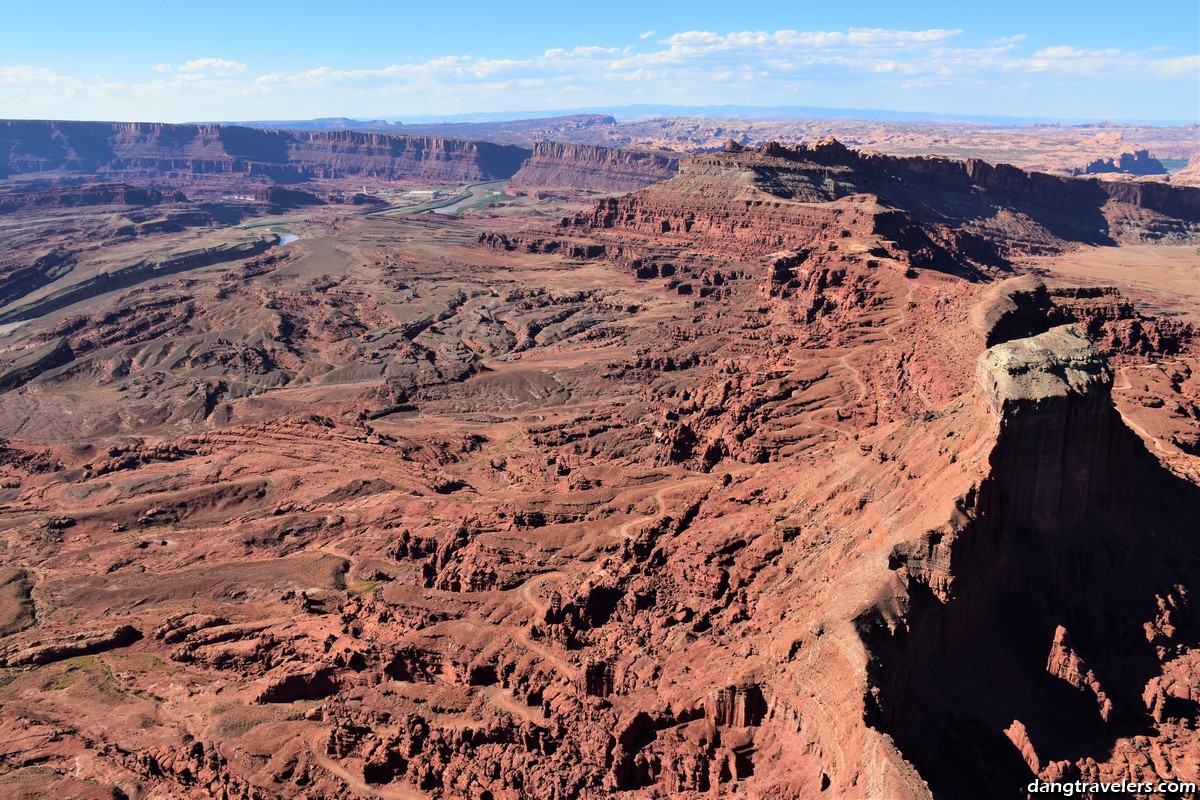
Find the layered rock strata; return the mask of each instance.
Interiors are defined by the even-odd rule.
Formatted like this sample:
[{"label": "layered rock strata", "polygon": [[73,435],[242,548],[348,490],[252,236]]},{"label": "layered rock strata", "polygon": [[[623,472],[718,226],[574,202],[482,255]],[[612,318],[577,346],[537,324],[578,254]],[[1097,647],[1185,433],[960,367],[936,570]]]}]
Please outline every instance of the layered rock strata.
[{"label": "layered rock strata", "polygon": [[0,122],[0,151],[8,155],[0,164],[0,177],[54,172],[103,176],[122,180],[153,179],[166,183],[173,179],[229,176],[286,184],[322,179],[362,178],[455,183],[508,178],[514,174],[531,151],[519,147],[424,136],[414,137],[340,130],[322,131],[279,131],[228,126],[9,120]]},{"label": "layered rock strata", "polygon": [[1200,238],[1200,191],[1154,183],[1112,183],[1059,177],[976,160],[962,162],[933,157],[896,157],[850,149],[829,138],[813,145],[791,148],[772,143],[751,150],[731,142],[723,152],[684,159],[678,177],[624,197],[602,200],[593,210],[571,218],[569,227],[618,231],[663,242],[737,242],[753,254],[810,248],[816,243],[866,233],[880,235],[921,262],[950,261],[949,252],[987,264],[1012,255],[1053,252],[1076,245],[1147,239],[1186,242]]},{"label": "layered rock strata", "polygon": [[1110,174],[1116,173],[1141,176],[1154,175],[1166,175],[1167,171],[1163,164],[1146,149],[1141,149],[1130,152],[1126,152],[1107,158],[1098,158],[1081,167],[1075,168],[1072,174],[1079,175]]},{"label": "layered rock strata", "polygon": [[672,177],[678,172],[678,159],[671,155],[586,145],[543,141],[534,144],[532,155],[507,184],[510,191],[526,194],[584,192],[595,193],[621,193],[634,191]]},{"label": "layered rock strata", "polygon": [[[1198,638],[1184,611],[1200,556],[1189,519],[1200,510],[1200,491],[1166,471],[1125,423],[1111,402],[1112,370],[1076,325],[993,345],[978,361],[977,387],[999,426],[985,478],[958,501],[958,513],[945,527],[895,549],[891,564],[904,588],[903,610],[864,616],[864,638],[872,654],[868,720],[892,736],[938,797],[1022,797],[1032,774],[1041,780],[1127,781],[1196,780],[1188,744],[1174,733],[1193,724],[1196,709],[1164,699],[1163,687],[1194,680],[1195,667],[1188,655]],[[1161,627],[1164,612],[1174,621],[1169,630]]]},{"label": "layered rock strata", "polygon": [[[993,189],[930,178],[926,193],[858,194],[856,166],[797,166],[796,157],[741,152],[706,173],[703,193],[683,175],[632,195],[647,219],[547,223],[543,204],[470,217],[369,215],[334,202],[290,211],[301,239],[250,260],[193,273],[158,276],[1,328],[0,555],[0,750],[8,792],[63,796],[524,798],[805,797],[924,799],[1015,795],[1038,775],[1195,779],[1197,634],[1189,605],[1195,571],[1196,459],[1185,447],[1200,429],[1200,368],[1194,328],[1112,288],[1026,276],[995,283],[1009,266],[992,256],[1030,244],[995,233],[991,252],[944,220],[974,219]],[[252,231],[183,231],[187,240],[243,242]],[[147,261],[150,239],[131,238],[118,265]],[[997,190],[991,219],[1032,207]],[[62,254],[36,265],[46,278],[71,268]],[[1123,252],[1149,266],[1163,251],[1138,247]],[[826,198],[823,170],[848,193]],[[45,224],[82,226],[75,212]]]},{"label": "layered rock strata", "polygon": [[148,207],[168,203],[185,203],[187,199],[183,192],[163,191],[153,188],[141,188],[118,183],[62,187],[22,187],[0,192],[0,215],[30,209],[52,208],[56,209],[107,205]]}]

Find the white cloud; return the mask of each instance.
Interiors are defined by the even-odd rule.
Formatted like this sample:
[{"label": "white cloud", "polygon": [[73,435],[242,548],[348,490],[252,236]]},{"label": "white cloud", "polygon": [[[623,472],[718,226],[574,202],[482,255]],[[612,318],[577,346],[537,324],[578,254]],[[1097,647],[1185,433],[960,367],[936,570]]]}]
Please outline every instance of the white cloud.
[{"label": "white cloud", "polygon": [[847,31],[807,31],[781,30],[773,32],[757,31],[746,31],[722,34],[706,31],[691,31],[674,34],[663,40],[666,44],[677,47],[739,48],[746,47],[802,49],[845,47],[901,47],[936,43],[959,35],[961,30],[932,29],[921,31],[903,31],[872,28],[852,28]]},{"label": "white cloud", "polygon": [[1153,66],[1160,76],[1165,79],[1178,78],[1189,78],[1193,80],[1200,78],[1200,55],[1185,56],[1166,58],[1154,62]]},{"label": "white cloud", "polygon": [[900,46],[918,44],[930,44],[956,37],[962,33],[962,29],[933,29],[921,31],[894,31],[882,29],[850,29],[848,37],[852,43],[879,46]]},{"label": "white cloud", "polygon": [[52,70],[27,66],[15,66],[13,67],[0,67],[0,83],[12,85],[35,85],[41,83],[49,83],[57,81],[66,81],[71,80],[61,76],[57,76]]},{"label": "white cloud", "polygon": [[[254,72],[241,61],[201,57],[176,66],[155,64],[155,80],[122,82],[73,76],[34,66],[0,66],[0,116],[66,116],[106,118],[281,119],[338,115],[371,116],[564,107],[567,92],[575,105],[621,105],[636,93],[640,102],[730,103],[771,105],[794,104],[904,108],[906,91],[927,109],[931,89],[977,99],[986,112],[988,90],[1005,91],[1018,103],[1022,86],[1050,96],[1058,86],[1063,96],[1077,96],[1080,86],[1094,86],[1098,96],[1114,97],[1110,87],[1193,82],[1200,69],[1200,56],[1153,49],[1141,51],[1091,50],[1064,44],[1032,49],[1023,34],[988,40],[984,46],[960,46],[965,32],[955,29],[902,30],[854,28],[840,31],[681,31],[638,51],[631,45],[619,47],[569,43],[528,57],[486,58],[468,55],[445,55],[421,61],[348,69],[316,65],[309,69]],[[1193,114],[1193,109],[1182,108],[1169,117]],[[1181,105],[1189,92],[1176,90]],[[658,35],[649,30],[640,40]]]},{"label": "white cloud", "polygon": [[664,41],[665,43],[673,46],[680,45],[687,46],[713,44],[717,44],[723,41],[723,37],[716,33],[700,31],[689,31],[691,32],[678,33],[667,37]]},{"label": "white cloud", "polygon": [[656,32],[653,30],[643,32],[639,35],[639,39],[644,40],[648,39],[654,36]]},{"label": "white cloud", "polygon": [[221,76],[227,76],[245,73],[248,65],[236,61],[217,58],[201,58],[186,62],[178,67],[178,71],[184,73],[206,73]]},{"label": "white cloud", "polygon": [[[1076,58],[1088,55],[1089,51],[1079,48],[1067,46],[1053,46],[1036,51],[1033,55],[1034,58]],[[1120,52],[1115,50],[1102,51],[1104,54],[1111,55]]]}]

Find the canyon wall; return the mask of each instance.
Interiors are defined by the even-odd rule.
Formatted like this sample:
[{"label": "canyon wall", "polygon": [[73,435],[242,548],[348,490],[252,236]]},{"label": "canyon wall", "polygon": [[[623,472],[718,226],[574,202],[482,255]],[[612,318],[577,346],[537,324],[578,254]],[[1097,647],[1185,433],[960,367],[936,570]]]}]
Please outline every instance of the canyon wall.
[{"label": "canyon wall", "polygon": [[1150,182],[1132,184],[1060,177],[977,160],[957,161],[935,157],[896,157],[849,149],[830,138],[812,145],[787,148],[772,142],[752,150],[730,142],[725,151],[686,159],[673,179],[623,197],[601,200],[594,208],[567,221],[567,227],[614,230],[646,236],[661,242],[739,241],[753,254],[811,247],[820,240],[843,238],[866,232],[880,233],[922,262],[945,261],[949,251],[983,262],[996,262],[1012,255],[1057,252],[1078,244],[1110,244],[1118,240],[1188,242],[1200,239],[1200,191]]},{"label": "canyon wall", "polygon": [[581,191],[607,193],[631,192],[670,178],[678,172],[678,159],[665,154],[602,147],[591,145],[542,141],[534,144],[533,153],[509,183],[509,189],[524,194],[546,192]]},{"label": "canyon wall", "polygon": [[319,179],[419,180],[452,183],[504,179],[514,174],[531,151],[523,148],[426,136],[401,136],[340,130],[300,132],[252,129],[238,126],[0,120],[0,163],[0,177],[57,172],[168,182],[172,177],[231,176],[280,183],[296,183]]},{"label": "canyon wall", "polygon": [[66,208],[107,205],[148,206],[186,201],[186,197],[180,192],[162,191],[152,188],[142,188],[116,183],[55,188],[49,187],[32,187],[19,191],[0,192],[0,214],[33,208]]},{"label": "canyon wall", "polygon": [[1111,403],[1113,371],[1078,326],[1068,325],[993,345],[977,361],[977,392],[990,408],[998,428],[985,479],[958,500],[956,518],[918,540],[896,546],[890,564],[904,589],[903,612],[881,611],[860,620],[871,657],[867,721],[892,736],[900,750],[929,783],[935,797],[1022,798],[1032,771],[1040,780],[1129,781],[1167,779],[1188,768],[1190,743],[1174,733],[1190,727],[1196,706],[1185,688],[1195,684],[1195,661],[1187,655],[1198,640],[1186,606],[1198,557],[1192,521],[1200,508],[1200,492],[1162,467]]},{"label": "canyon wall", "polygon": [[1121,173],[1135,175],[1167,175],[1167,170],[1158,158],[1155,158],[1147,149],[1139,149],[1132,152],[1125,152],[1112,157],[1095,159],[1084,165],[1073,170],[1073,175],[1083,175],[1113,173]]}]

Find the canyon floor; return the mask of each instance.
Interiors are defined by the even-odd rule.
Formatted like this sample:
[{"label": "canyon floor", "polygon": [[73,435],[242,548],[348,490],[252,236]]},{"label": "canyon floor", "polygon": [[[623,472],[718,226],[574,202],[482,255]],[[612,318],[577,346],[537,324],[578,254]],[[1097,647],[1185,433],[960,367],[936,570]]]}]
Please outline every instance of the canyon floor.
[{"label": "canyon floor", "polygon": [[915,798],[1022,797],[1033,780],[1200,781],[1200,631],[1189,605],[1200,565],[1199,220],[1103,208],[1079,227],[1121,219],[1122,235],[1067,237],[1055,216],[1001,206],[960,225],[930,221],[960,201],[902,218],[840,165],[800,188],[784,162],[834,151],[802,152],[732,150],[640,192],[607,201],[516,198],[451,214],[383,214],[373,205],[327,204],[238,219],[186,200],[27,209],[0,219],[0,244],[27,261],[7,269],[0,335],[0,797],[157,798]]}]

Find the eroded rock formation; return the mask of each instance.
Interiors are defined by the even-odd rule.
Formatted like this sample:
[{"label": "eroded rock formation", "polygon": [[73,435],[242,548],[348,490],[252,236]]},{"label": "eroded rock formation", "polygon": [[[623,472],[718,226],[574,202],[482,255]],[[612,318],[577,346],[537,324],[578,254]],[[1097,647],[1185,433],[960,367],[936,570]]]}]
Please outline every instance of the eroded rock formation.
[{"label": "eroded rock formation", "polygon": [[425,136],[413,137],[339,130],[321,131],[284,131],[213,125],[173,125],[154,123],[115,123],[0,120],[0,150],[8,155],[0,167],[0,177],[55,172],[104,176],[124,180],[140,179],[166,181],[188,178],[235,176],[287,184],[319,179],[370,178],[385,180],[413,179],[454,183],[508,178],[516,172],[530,151],[519,147]]},{"label": "eroded rock formation", "polygon": [[164,192],[154,188],[141,188],[117,183],[62,187],[23,186],[0,192],[0,215],[27,209],[114,205],[127,206],[153,206],[165,203],[185,202],[187,198],[182,192],[172,191]]},{"label": "eroded rock formation", "polygon": [[1121,173],[1140,176],[1149,175],[1165,175],[1167,171],[1163,164],[1146,149],[1140,149],[1132,152],[1127,152],[1108,158],[1099,158],[1073,171],[1075,175],[1082,175]]},{"label": "eroded rock formation", "polygon": [[553,192],[571,194],[579,192],[600,193],[621,193],[634,191],[672,177],[678,170],[678,159],[670,155],[585,145],[542,141],[534,144],[532,155],[508,183],[509,190],[525,194]]},{"label": "eroded rock formation", "polygon": [[[1032,770],[1041,780],[1156,781],[1194,775],[1190,737],[1177,739],[1174,730],[1191,725],[1195,710],[1177,704],[1166,714],[1161,686],[1195,680],[1190,651],[1199,632],[1184,622],[1186,602],[1200,558],[1191,520],[1200,508],[1200,490],[1164,469],[1118,414],[1111,401],[1112,370],[1078,327],[1067,325],[1031,337],[997,343],[979,358],[977,386],[999,425],[986,477],[959,500],[955,520],[893,553],[892,566],[904,588],[903,612],[864,617],[865,638],[873,654],[869,720],[892,735],[938,797],[1021,797]],[[1163,630],[1164,612],[1175,623]]]},{"label": "eroded rock formation", "polygon": [[1052,252],[1070,246],[1142,239],[1194,241],[1200,233],[1200,192],[1164,184],[1112,183],[1063,178],[975,160],[962,162],[932,157],[903,158],[851,150],[829,138],[809,146],[790,148],[771,142],[757,149],[730,143],[724,152],[685,159],[676,178],[627,196],[601,201],[591,213],[577,215],[570,224],[596,229],[613,229],[667,241],[738,241],[754,254],[838,245],[838,239],[877,234],[889,243],[888,252],[902,251],[918,263],[949,262],[962,255],[984,263],[1013,255]]},{"label": "eroded rock formation", "polygon": [[[1110,286],[1057,275],[1055,257],[1090,243],[1193,236],[1187,198],[1150,185],[1126,195],[1098,184],[936,159],[890,159],[823,143],[807,148],[738,148],[685,161],[678,176],[577,215],[533,205],[471,216],[388,217],[335,201],[289,211],[299,241],[180,273],[128,273],[129,285],[39,308],[67,285],[200,239],[231,245],[274,236],[219,224],[111,238],[111,228],[160,210],[109,206],[4,228],[5,242],[34,242],[53,226],[105,241],[103,262],[78,247],[26,266],[48,282],[13,288],[1,313],[31,312],[0,329],[0,559],[0,752],[12,792],[141,796],[486,798],[661,797],[1018,798],[1033,778],[1197,779],[1197,630],[1192,619],[1200,430],[1200,349],[1189,305],[1117,271]],[[1146,271],[1182,248],[1121,244],[1117,253]]]}]

